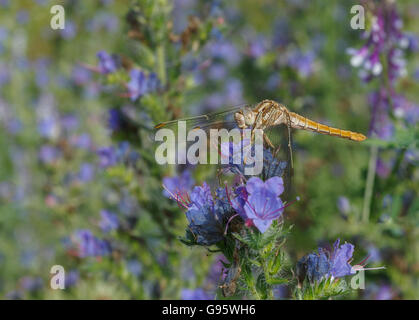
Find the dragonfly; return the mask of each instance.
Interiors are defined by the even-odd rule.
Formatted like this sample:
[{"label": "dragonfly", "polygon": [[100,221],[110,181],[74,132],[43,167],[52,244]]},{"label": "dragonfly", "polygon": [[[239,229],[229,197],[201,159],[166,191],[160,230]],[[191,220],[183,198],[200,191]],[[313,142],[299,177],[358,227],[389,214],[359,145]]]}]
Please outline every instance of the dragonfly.
[{"label": "dragonfly", "polygon": [[266,99],[256,104],[236,106],[232,108],[216,112],[193,117],[169,121],[161,123],[155,126],[156,130],[163,128],[170,128],[175,130],[179,121],[184,121],[186,125],[186,130],[200,129],[207,131],[211,129],[220,129],[224,128],[229,130],[234,128],[255,130],[260,128],[263,132],[263,140],[267,147],[276,155],[284,141],[283,134],[276,129],[286,126],[288,139],[286,140],[288,149],[287,155],[292,169],[293,163],[291,141],[291,129],[297,129],[310,131],[322,134],[346,139],[357,142],[360,142],[366,139],[366,135],[352,131],[336,128],[314,121],[289,110],[284,105],[273,100]]}]

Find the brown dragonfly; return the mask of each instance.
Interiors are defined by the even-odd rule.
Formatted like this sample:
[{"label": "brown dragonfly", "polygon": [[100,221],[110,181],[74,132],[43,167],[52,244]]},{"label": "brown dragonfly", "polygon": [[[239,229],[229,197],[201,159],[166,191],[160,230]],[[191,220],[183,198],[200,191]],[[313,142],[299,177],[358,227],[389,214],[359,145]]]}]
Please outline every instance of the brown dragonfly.
[{"label": "brown dragonfly", "polygon": [[[227,128],[237,127],[241,129],[260,129],[267,131],[272,128],[284,124],[290,129],[299,129],[311,131],[327,135],[348,139],[354,141],[362,141],[367,138],[363,134],[347,130],[344,130],[328,126],[309,119],[298,114],[290,111],[283,105],[272,100],[264,100],[258,104],[235,107],[231,109],[219,112],[188,118],[170,121],[161,123],[155,126],[155,129],[166,128],[176,124],[181,120],[185,121],[188,129],[196,129]],[[275,150],[276,146],[270,140],[266,134],[264,138],[268,146]]]},{"label": "brown dragonfly", "polygon": [[[290,111],[283,105],[272,100],[264,100],[259,103],[252,105],[246,105],[238,106],[218,112],[187,118],[169,121],[161,123],[155,126],[156,130],[163,128],[169,128],[176,132],[178,121],[184,121],[186,126],[186,130],[201,129],[205,131],[212,129],[220,129],[224,128],[228,130],[234,128],[255,130],[256,129],[262,129],[264,142],[278,160],[285,160],[286,167],[284,168],[285,178],[290,184],[293,168],[293,161],[291,143],[291,129],[299,129],[311,131],[326,135],[334,136],[347,139],[354,141],[364,141],[366,138],[363,134],[347,130],[343,130],[325,125],[309,119],[298,114]],[[284,129],[288,132],[279,132]],[[288,139],[283,139],[286,134]]]}]

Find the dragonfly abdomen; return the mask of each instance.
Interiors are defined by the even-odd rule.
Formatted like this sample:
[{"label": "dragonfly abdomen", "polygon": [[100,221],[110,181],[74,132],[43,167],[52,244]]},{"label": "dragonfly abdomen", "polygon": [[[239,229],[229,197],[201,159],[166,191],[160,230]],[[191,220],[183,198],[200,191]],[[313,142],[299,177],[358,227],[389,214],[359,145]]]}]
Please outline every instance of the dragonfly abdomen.
[{"label": "dragonfly abdomen", "polygon": [[300,129],[312,131],[322,134],[328,135],[335,136],[348,139],[354,141],[362,141],[367,138],[362,134],[354,132],[348,130],[344,130],[324,125],[297,114],[293,112],[289,112],[291,123],[292,128]]}]

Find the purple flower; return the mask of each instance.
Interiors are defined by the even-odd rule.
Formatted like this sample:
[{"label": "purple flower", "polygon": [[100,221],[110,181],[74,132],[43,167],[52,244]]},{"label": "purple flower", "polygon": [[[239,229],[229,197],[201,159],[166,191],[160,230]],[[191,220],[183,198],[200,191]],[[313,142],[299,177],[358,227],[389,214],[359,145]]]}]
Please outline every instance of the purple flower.
[{"label": "purple flower", "polygon": [[347,215],[351,209],[350,203],[347,197],[341,196],[339,196],[337,203],[338,208],[341,213],[345,215]]},{"label": "purple flower", "polygon": [[63,116],[62,116],[60,120],[62,126],[65,130],[70,131],[74,130],[78,127],[79,123],[79,121],[76,115],[68,114]]},{"label": "purple flower", "polygon": [[39,154],[39,158],[42,163],[46,164],[50,164],[57,160],[60,157],[61,153],[58,148],[48,145],[43,145],[40,149]]},{"label": "purple flower", "polygon": [[334,244],[333,252],[329,252],[323,248],[319,248],[317,253],[310,253],[299,260],[297,264],[297,276],[300,283],[304,281],[306,276],[310,282],[320,281],[324,278],[330,278],[328,277],[338,278],[353,274],[356,274],[349,262],[352,260],[354,246],[348,242],[340,246],[339,247],[340,241],[338,238]]},{"label": "purple flower", "polygon": [[141,71],[137,69],[132,69],[130,72],[130,81],[127,85],[127,86],[131,100],[134,101],[146,93],[147,89],[146,77],[144,73]]},{"label": "purple flower", "polygon": [[99,166],[102,168],[106,168],[112,166],[114,166],[117,162],[117,157],[116,152],[114,147],[110,146],[111,147],[102,147],[97,150],[97,153],[99,157]]},{"label": "purple flower", "polygon": [[77,27],[75,23],[73,21],[67,20],[65,23],[65,28],[61,30],[60,31],[61,36],[65,39],[67,40],[72,39],[76,36],[77,32]]},{"label": "purple flower", "polygon": [[146,94],[157,90],[160,85],[160,81],[155,73],[150,73],[147,77],[143,71],[136,69],[131,69],[130,74],[130,80],[127,84],[128,92],[130,97],[132,101],[134,101]]},{"label": "purple flower", "polygon": [[23,289],[30,292],[36,291],[42,288],[43,286],[43,282],[42,278],[38,277],[34,277],[26,276],[20,279],[20,284],[22,288]]},{"label": "purple flower", "polygon": [[167,177],[163,178],[163,184],[164,188],[163,195],[168,198],[175,200],[178,196],[189,192],[194,184],[194,180],[189,170],[184,170],[181,175],[172,177]]},{"label": "purple flower", "polygon": [[114,108],[113,108],[109,110],[109,115],[108,122],[109,126],[112,131],[116,131],[116,130],[120,129],[121,125],[121,115],[119,110]]},{"label": "purple flower", "polygon": [[243,208],[246,218],[251,220],[256,227],[263,233],[269,228],[273,220],[279,218],[283,211],[283,204],[279,196],[284,190],[283,180],[279,177],[273,177],[264,182],[259,178],[253,177],[248,180],[246,185],[247,199]]},{"label": "purple flower", "polygon": [[65,288],[67,288],[74,287],[78,281],[80,277],[79,272],[76,270],[70,270],[65,276]]},{"label": "purple flower", "polygon": [[393,136],[394,128],[389,116],[390,104],[391,97],[389,95],[386,89],[381,89],[381,90],[374,92],[369,95],[369,101],[372,111],[372,115],[370,123],[370,134],[374,134],[380,138],[386,140],[390,139]]},{"label": "purple flower", "polygon": [[81,258],[90,257],[104,256],[110,254],[110,246],[108,242],[104,240],[99,239],[93,235],[91,231],[86,229],[76,231],[74,235],[73,234],[73,239],[77,246],[77,253]]},{"label": "purple flower", "polygon": [[315,281],[320,281],[329,274],[331,263],[328,258],[324,250],[320,249],[318,253],[312,253],[305,256],[299,260],[296,267],[298,280],[301,284],[306,276],[311,283]]},{"label": "purple flower", "polygon": [[256,59],[262,56],[266,53],[267,47],[266,40],[259,36],[257,36],[257,37],[249,42],[248,48],[248,52],[249,56]]},{"label": "purple flower", "polygon": [[126,266],[129,272],[133,274],[134,276],[138,276],[142,273],[143,267],[141,264],[141,263],[134,259],[133,259],[126,261]]},{"label": "purple flower", "polygon": [[94,167],[92,164],[88,163],[83,163],[80,168],[79,174],[78,175],[80,180],[84,182],[88,182],[92,180],[94,176]]},{"label": "purple flower", "polygon": [[73,136],[70,140],[71,145],[72,145],[78,148],[85,149],[89,149],[91,145],[91,139],[89,134],[87,133],[82,133],[82,134],[75,136]]},{"label": "purple flower", "polygon": [[77,65],[73,68],[72,73],[72,78],[75,84],[77,85],[81,85],[85,84],[89,82],[91,78],[91,71],[87,69],[88,68],[81,66]]},{"label": "purple flower", "polygon": [[177,196],[175,199],[179,205],[187,209],[186,216],[189,223],[187,234],[188,238],[198,244],[208,246],[216,243],[223,239],[225,226],[226,223],[233,213],[233,209],[230,204],[225,190],[220,188],[216,191],[215,198],[212,196],[210,187],[204,182],[202,186],[195,186],[189,197],[187,196]]},{"label": "purple flower", "polygon": [[388,64],[388,73],[390,82],[394,82],[397,78],[406,74],[406,64],[403,57],[403,49],[407,48],[409,44],[409,38],[401,33],[402,22],[398,15],[395,5],[391,4],[387,4],[377,7],[373,17],[372,26],[371,30],[364,33],[364,38],[366,38],[366,42],[364,46],[357,50],[353,49],[348,49],[348,53],[352,56],[351,61],[352,66],[357,67],[362,67],[360,74],[361,78],[367,82],[380,75],[383,69],[382,65],[380,61],[380,56],[384,56]]},{"label": "purple flower", "polygon": [[99,225],[103,232],[109,232],[118,228],[119,226],[119,220],[117,216],[113,213],[107,210],[101,210],[100,215],[101,213],[101,220],[99,224]]},{"label": "purple flower", "polygon": [[350,244],[351,243],[346,243],[340,246],[340,239],[337,239],[334,245],[334,249],[331,255],[330,260],[331,264],[330,275],[336,278],[345,276],[350,275],[356,273],[352,270],[352,266],[348,263],[352,258],[354,250],[354,245]]},{"label": "purple flower", "polygon": [[309,51],[309,52],[304,53],[300,51],[295,50],[290,53],[288,57],[288,64],[297,71],[299,75],[305,78],[309,76],[313,71],[315,55],[314,52]]},{"label": "purple flower", "polygon": [[16,19],[18,23],[23,25],[27,23],[29,19],[29,12],[25,10],[20,10],[17,12]]},{"label": "purple flower", "polygon": [[118,67],[115,58],[108,54],[107,52],[103,51],[99,51],[97,54],[98,60],[99,58],[99,63],[98,67],[100,73],[105,74],[111,73],[116,71]]},{"label": "purple flower", "polygon": [[182,289],[181,295],[181,299],[184,300],[212,300],[215,298],[214,297],[209,295],[206,291],[201,288],[197,288],[199,289]]},{"label": "purple flower", "polygon": [[394,293],[390,285],[383,285],[381,286],[380,286],[378,291],[376,294],[375,299],[378,300],[392,300],[394,296]]}]

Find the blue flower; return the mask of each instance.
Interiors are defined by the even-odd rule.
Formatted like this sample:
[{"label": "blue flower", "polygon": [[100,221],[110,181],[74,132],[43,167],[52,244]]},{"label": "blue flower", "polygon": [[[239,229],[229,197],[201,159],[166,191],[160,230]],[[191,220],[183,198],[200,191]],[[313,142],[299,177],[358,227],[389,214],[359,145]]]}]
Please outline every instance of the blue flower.
[{"label": "blue flower", "polygon": [[194,179],[193,179],[190,171],[185,169],[180,176],[167,177],[163,178],[163,184],[164,188],[163,195],[168,198],[175,200],[180,196],[190,191],[194,183]]},{"label": "blue flower", "polygon": [[113,108],[109,110],[109,117],[108,122],[109,126],[112,131],[116,131],[121,128],[121,124],[122,122],[121,118],[121,114],[119,110],[115,108]]},{"label": "blue flower", "polygon": [[79,174],[78,175],[79,179],[83,182],[88,182],[92,180],[94,176],[94,167],[92,164],[88,163],[83,163],[80,168]]},{"label": "blue flower", "polygon": [[201,288],[197,288],[199,289],[182,289],[181,294],[181,299],[184,300],[213,300],[214,298],[215,297],[211,296]]},{"label": "blue flower", "polygon": [[204,245],[211,245],[223,240],[225,224],[232,215],[233,214],[233,210],[229,203],[226,191],[220,188],[216,191],[215,200],[211,192],[210,187],[204,182],[202,186],[195,186],[189,197],[185,198],[184,197],[175,199],[178,203],[187,209],[186,216],[189,223],[188,229],[193,235],[197,244]]},{"label": "blue flower", "polygon": [[281,161],[274,157],[269,149],[264,149],[263,157],[264,165],[263,163],[262,177],[266,180],[276,176],[281,178],[284,174],[286,169],[287,169],[288,163],[285,161]]},{"label": "blue flower", "polygon": [[324,277],[328,275],[330,268],[331,263],[323,250],[319,250],[318,254],[314,253],[308,254],[298,261],[297,266],[297,275],[301,283],[306,275],[310,282],[319,281]]},{"label": "blue flower", "polygon": [[110,146],[111,147],[102,147],[97,150],[97,153],[99,157],[99,166],[102,168],[106,168],[114,165],[117,163],[117,159],[116,152],[114,147]]},{"label": "blue flower", "polygon": [[127,83],[128,93],[132,101],[134,101],[146,94],[157,90],[160,84],[160,82],[155,73],[150,73],[147,77],[143,71],[136,69],[131,69],[130,74],[130,81]]},{"label": "blue flower", "polygon": [[128,91],[129,91],[129,95],[132,101],[136,100],[147,92],[147,88],[146,77],[144,73],[140,70],[136,69],[132,69],[130,72],[130,80],[127,85]]},{"label": "blue flower", "polygon": [[101,213],[101,218],[102,218],[99,224],[99,225],[103,232],[109,232],[118,228],[119,226],[119,220],[117,216],[113,213],[107,210],[101,210],[100,215]]},{"label": "blue flower", "polygon": [[315,55],[312,51],[304,53],[300,51],[293,51],[288,58],[288,64],[297,71],[299,75],[303,77],[307,77],[313,72]]},{"label": "blue flower", "polygon": [[47,145],[43,145],[40,150],[39,153],[39,158],[42,163],[46,164],[50,164],[57,160],[60,157],[61,153],[59,149],[53,146]]},{"label": "blue flower", "polygon": [[354,250],[354,245],[347,243],[344,244],[339,247],[340,239],[337,239],[334,245],[334,250],[330,258],[331,266],[330,275],[336,278],[356,273],[352,271],[352,267],[349,263],[352,257]]},{"label": "blue flower", "polygon": [[329,252],[322,248],[318,248],[318,253],[312,253],[305,256],[298,261],[297,266],[297,276],[301,284],[306,276],[310,282],[319,281],[324,278],[338,278],[353,274],[356,274],[349,262],[352,258],[354,247],[352,244],[348,243],[339,246],[340,242],[338,238],[334,244],[333,252]]},{"label": "blue flower", "polygon": [[[279,196],[284,190],[283,180],[279,177],[273,177],[264,182],[259,178],[253,177],[246,183],[246,191],[248,195],[243,208],[246,218],[251,220],[256,227],[263,233],[269,228],[273,220],[279,218],[283,211],[283,203],[279,197]],[[238,201],[244,201],[242,199]]]},{"label": "blue flower", "polygon": [[65,276],[65,288],[67,288],[74,287],[77,283],[80,277],[79,272],[76,270],[70,270]]},{"label": "blue flower", "polygon": [[83,258],[87,257],[91,257],[104,256],[109,254],[111,250],[110,251],[110,246],[108,242],[104,240],[99,239],[93,235],[91,231],[86,229],[82,229],[75,232],[73,238],[77,246],[77,253],[79,257]]},{"label": "blue flower", "polygon": [[99,51],[97,54],[98,60],[99,58],[99,63],[98,67],[100,73],[105,74],[111,73],[116,71],[118,67],[115,59],[105,51]]}]

